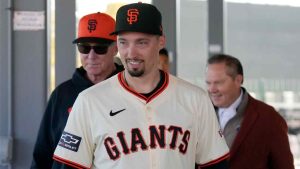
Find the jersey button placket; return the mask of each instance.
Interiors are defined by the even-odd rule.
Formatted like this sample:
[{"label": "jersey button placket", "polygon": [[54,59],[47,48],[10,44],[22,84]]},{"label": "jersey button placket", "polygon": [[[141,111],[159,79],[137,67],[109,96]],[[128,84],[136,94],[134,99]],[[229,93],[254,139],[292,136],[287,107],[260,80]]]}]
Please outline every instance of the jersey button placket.
[{"label": "jersey button placket", "polygon": [[[148,126],[153,125],[152,122],[153,124],[153,117],[152,119],[153,114],[151,106],[147,105],[145,107],[145,115],[147,120]],[[151,169],[156,169],[157,167],[156,162],[155,153],[151,148],[149,149],[150,161]]]},{"label": "jersey button placket", "polygon": [[145,110],[146,108],[146,115],[145,113],[147,120],[148,124],[151,124],[152,122],[152,110],[150,106],[146,105]]},{"label": "jersey button placket", "polygon": [[152,164],[151,168],[154,169],[158,168],[157,167],[157,162],[156,158],[155,153],[154,151],[151,151],[151,157],[152,163],[150,164]]}]

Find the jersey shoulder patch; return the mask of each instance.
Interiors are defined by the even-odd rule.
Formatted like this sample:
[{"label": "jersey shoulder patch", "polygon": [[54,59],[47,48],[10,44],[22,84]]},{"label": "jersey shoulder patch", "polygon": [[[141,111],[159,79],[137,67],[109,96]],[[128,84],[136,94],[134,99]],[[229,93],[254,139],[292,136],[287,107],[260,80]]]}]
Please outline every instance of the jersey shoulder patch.
[{"label": "jersey shoulder patch", "polygon": [[62,135],[58,144],[60,146],[75,152],[77,152],[81,141],[81,137],[74,135],[70,133],[64,131],[62,134]]}]

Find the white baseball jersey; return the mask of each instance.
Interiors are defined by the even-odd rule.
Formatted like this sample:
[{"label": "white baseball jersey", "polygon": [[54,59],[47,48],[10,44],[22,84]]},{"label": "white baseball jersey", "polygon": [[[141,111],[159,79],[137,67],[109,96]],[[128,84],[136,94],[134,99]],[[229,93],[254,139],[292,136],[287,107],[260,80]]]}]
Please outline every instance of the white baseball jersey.
[{"label": "white baseball jersey", "polygon": [[177,169],[195,169],[195,164],[202,165],[207,165],[227,158],[229,151],[223,136],[222,137],[214,109],[206,91],[198,87],[166,73],[166,77],[163,85],[151,96],[148,99],[131,89],[126,83],[122,72],[117,75],[90,88],[82,92],[78,97],[71,112],[66,126],[54,154],[54,159],[72,166],[80,168],[113,169],[164,169],[168,168]]}]

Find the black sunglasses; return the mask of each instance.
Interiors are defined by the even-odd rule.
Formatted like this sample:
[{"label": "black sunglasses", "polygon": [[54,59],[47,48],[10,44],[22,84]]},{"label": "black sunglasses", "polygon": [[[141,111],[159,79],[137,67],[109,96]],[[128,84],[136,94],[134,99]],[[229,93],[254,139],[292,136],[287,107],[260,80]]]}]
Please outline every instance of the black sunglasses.
[{"label": "black sunglasses", "polygon": [[108,47],[112,44],[103,44],[99,45],[91,46],[87,44],[84,44],[78,43],[77,46],[79,52],[83,54],[87,54],[89,53],[91,49],[93,49],[95,53],[100,55],[102,54],[106,54],[108,50]]}]

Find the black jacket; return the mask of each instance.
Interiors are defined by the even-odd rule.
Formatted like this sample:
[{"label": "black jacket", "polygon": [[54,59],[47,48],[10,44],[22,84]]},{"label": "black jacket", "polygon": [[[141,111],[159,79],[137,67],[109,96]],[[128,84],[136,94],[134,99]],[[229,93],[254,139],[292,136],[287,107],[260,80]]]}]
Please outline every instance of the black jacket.
[{"label": "black jacket", "polygon": [[[93,83],[85,77],[86,71],[81,67],[77,68],[73,75],[72,79],[67,80],[58,86],[52,93],[48,102],[40,127],[34,149],[33,154],[33,159],[31,169],[51,169],[53,162],[53,154],[58,143],[67,121],[69,114],[74,103],[79,93],[84,90],[93,85]],[[113,76],[124,69],[122,66],[115,64],[117,69],[109,77]],[[62,168],[56,165],[52,168]]]}]

